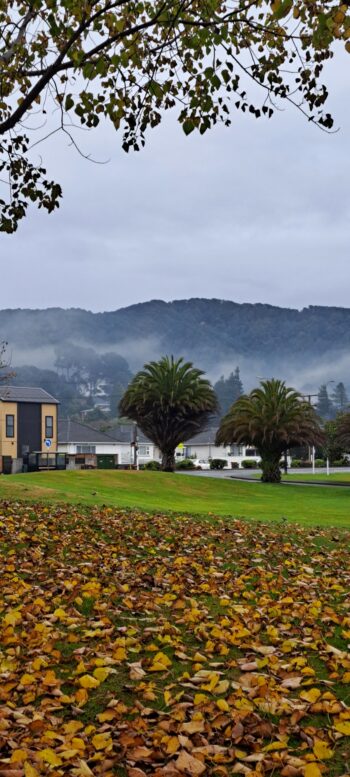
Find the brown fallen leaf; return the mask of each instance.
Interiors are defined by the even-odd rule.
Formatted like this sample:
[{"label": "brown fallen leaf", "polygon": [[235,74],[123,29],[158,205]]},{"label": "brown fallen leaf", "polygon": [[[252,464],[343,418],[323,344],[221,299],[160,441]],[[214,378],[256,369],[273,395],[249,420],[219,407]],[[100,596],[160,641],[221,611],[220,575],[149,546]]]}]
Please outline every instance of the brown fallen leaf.
[{"label": "brown fallen leaf", "polygon": [[181,772],[186,772],[191,775],[195,777],[202,774],[206,771],[206,767],[204,763],[191,755],[186,751],[182,750],[179,755],[175,762],[176,768]]}]

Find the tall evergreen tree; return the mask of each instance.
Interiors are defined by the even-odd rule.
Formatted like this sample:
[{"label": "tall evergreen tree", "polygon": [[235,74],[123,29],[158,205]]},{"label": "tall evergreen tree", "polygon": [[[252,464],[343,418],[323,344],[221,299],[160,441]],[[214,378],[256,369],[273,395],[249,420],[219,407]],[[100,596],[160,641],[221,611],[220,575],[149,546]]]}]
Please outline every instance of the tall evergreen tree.
[{"label": "tall evergreen tree", "polygon": [[221,376],[220,380],[213,386],[218,399],[220,415],[225,415],[231,406],[243,393],[243,385],[240,376],[240,370],[238,365],[226,380],[224,376]]},{"label": "tall evergreen tree", "polygon": [[317,402],[316,407],[318,415],[322,418],[326,420],[332,419],[335,415],[334,408],[332,403],[329,397],[327,388],[327,384],[322,384],[319,389]]},{"label": "tall evergreen tree", "polygon": [[339,382],[336,386],[332,395],[332,400],[337,412],[344,412],[349,405],[349,401],[345,387],[343,382]]}]

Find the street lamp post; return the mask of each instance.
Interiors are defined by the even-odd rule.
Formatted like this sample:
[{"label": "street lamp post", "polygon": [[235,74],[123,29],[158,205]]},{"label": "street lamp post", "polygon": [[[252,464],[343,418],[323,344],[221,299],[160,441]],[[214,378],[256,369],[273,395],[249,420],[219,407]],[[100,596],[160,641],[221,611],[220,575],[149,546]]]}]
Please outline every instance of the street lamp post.
[{"label": "street lamp post", "polygon": [[[329,476],[330,474],[329,457],[328,453],[327,452],[326,465],[326,475]],[[327,388],[327,387],[330,383],[334,383],[335,381],[333,380],[331,380],[326,383],[326,390]]]}]

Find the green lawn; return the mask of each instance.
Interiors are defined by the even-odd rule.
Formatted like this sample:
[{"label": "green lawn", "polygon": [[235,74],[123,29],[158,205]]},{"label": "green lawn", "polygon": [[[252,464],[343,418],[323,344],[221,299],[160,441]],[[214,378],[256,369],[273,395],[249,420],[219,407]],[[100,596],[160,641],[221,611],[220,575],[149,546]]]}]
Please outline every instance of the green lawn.
[{"label": "green lawn", "polygon": [[148,511],[169,511],[196,514],[215,514],[263,520],[277,520],[284,517],[302,524],[312,525],[350,526],[350,489],[336,488],[331,489],[257,484],[238,481],[151,472],[107,471],[79,471],[75,472],[45,472],[4,477],[0,478],[0,498],[35,500],[55,502],[60,501],[73,504],[106,505],[142,509]]},{"label": "green lawn", "polygon": [[283,480],[293,480],[313,482],[346,482],[350,483],[350,472],[338,472],[340,473],[333,472],[328,476],[324,473],[306,474],[301,470],[300,472],[286,475],[288,476],[282,475]]}]

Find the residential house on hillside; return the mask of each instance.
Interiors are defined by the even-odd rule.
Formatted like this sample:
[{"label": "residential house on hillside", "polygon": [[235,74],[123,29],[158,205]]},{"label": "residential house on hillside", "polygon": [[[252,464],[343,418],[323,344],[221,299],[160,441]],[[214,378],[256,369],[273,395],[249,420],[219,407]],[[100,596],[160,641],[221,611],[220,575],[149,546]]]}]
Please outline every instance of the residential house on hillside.
[{"label": "residential house on hillside", "polygon": [[0,467],[2,473],[8,474],[20,471],[29,466],[34,469],[44,466],[57,467],[57,444],[58,400],[41,388],[0,385]]}]

